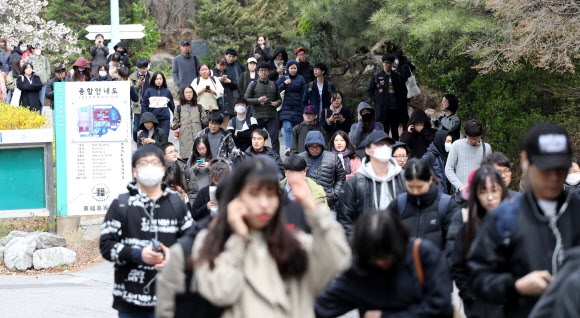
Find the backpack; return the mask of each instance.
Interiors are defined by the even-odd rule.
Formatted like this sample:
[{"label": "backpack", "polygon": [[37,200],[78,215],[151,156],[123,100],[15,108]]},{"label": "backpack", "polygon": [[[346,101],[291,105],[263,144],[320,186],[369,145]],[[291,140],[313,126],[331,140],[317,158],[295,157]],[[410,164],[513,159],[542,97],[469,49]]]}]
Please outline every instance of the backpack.
[{"label": "backpack", "polygon": [[[184,175],[186,180],[186,186],[189,187],[189,183],[191,179],[190,171],[187,167],[187,165],[186,164],[186,169],[183,169]],[[184,160],[180,158],[178,158],[178,162],[179,161],[183,163],[187,164],[186,160]]]},{"label": "backpack", "polygon": [[[327,90],[329,94],[330,94],[336,89],[333,84],[329,81],[327,81],[328,85],[327,86]],[[313,81],[308,84],[307,94],[308,92],[308,97],[310,98],[313,87],[314,81]],[[334,87],[334,90],[333,89]]]},{"label": "backpack", "polygon": [[[232,122],[232,127],[233,125],[235,131],[237,124],[237,117],[235,116],[231,118],[230,117],[230,122]],[[248,130],[251,126],[251,119],[252,117],[246,115],[245,121],[248,127]]]},{"label": "backpack", "polygon": [[[444,223],[447,212],[451,198],[451,196],[446,194],[441,194],[440,197],[437,210],[441,226]],[[397,197],[397,210],[399,217],[402,217],[404,212],[406,208],[408,193],[404,192]]]}]

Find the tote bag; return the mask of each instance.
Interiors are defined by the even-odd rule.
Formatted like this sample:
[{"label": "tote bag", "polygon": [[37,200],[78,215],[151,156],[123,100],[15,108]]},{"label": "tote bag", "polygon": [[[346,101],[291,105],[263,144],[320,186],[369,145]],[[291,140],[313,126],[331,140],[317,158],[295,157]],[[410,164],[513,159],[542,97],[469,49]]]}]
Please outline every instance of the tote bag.
[{"label": "tote bag", "polygon": [[417,85],[417,83],[415,77],[415,75],[411,75],[413,76],[410,76],[405,84],[406,84],[407,89],[408,93],[407,94],[407,98],[409,98],[420,95],[422,93]]}]

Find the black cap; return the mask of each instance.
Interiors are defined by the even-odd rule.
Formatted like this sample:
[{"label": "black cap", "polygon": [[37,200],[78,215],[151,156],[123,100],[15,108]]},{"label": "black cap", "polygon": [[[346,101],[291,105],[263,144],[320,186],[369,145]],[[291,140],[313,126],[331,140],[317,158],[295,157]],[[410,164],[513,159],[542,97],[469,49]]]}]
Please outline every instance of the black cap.
[{"label": "black cap", "polygon": [[556,168],[569,169],[572,162],[572,153],[571,140],[566,129],[558,125],[550,123],[542,123],[532,127],[526,134],[524,144],[524,149],[526,152],[530,163],[540,170],[546,170]]},{"label": "black cap", "polygon": [[225,52],[225,55],[229,55],[228,54],[232,55],[237,56],[238,54],[236,50],[232,48],[228,48]]},{"label": "black cap", "polygon": [[369,146],[373,143],[377,143],[383,140],[387,140],[391,145],[395,144],[395,140],[382,130],[376,130],[372,132],[362,141],[363,142],[359,145],[364,148],[371,147]]},{"label": "black cap", "polygon": [[181,42],[181,46],[190,46],[190,42],[187,40],[182,40]]},{"label": "black cap", "polygon": [[66,68],[64,64],[63,63],[59,63],[55,65],[54,70],[55,73],[58,72],[66,71]]}]

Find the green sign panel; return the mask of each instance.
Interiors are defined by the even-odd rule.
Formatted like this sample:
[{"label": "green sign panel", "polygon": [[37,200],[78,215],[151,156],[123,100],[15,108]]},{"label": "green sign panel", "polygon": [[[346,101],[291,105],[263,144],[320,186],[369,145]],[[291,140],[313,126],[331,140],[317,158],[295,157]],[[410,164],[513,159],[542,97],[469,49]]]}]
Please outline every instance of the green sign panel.
[{"label": "green sign panel", "polygon": [[44,156],[44,148],[39,147],[37,148],[24,148],[0,149],[0,210],[37,209],[41,209],[46,207],[45,189]]}]

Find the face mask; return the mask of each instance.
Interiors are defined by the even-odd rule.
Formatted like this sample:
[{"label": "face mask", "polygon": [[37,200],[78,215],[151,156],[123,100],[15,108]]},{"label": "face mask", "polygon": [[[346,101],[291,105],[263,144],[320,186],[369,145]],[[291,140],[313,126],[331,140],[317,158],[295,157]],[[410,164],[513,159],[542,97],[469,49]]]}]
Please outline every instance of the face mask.
[{"label": "face mask", "polygon": [[370,122],[372,119],[372,115],[373,117],[372,113],[368,113],[361,115],[363,122]]},{"label": "face mask", "polygon": [[83,68],[78,68],[78,70],[81,74],[82,73],[86,70]]},{"label": "face mask", "polygon": [[20,50],[23,52],[27,50],[27,46],[20,46]]},{"label": "face mask", "polygon": [[99,75],[102,77],[106,77],[107,76],[107,72],[105,71],[99,71]]},{"label": "face mask", "polygon": [[139,183],[146,187],[152,187],[158,185],[162,181],[164,174],[164,170],[160,167],[156,167],[149,164],[148,166],[138,168],[136,178]]},{"label": "face mask", "polygon": [[571,173],[573,174],[568,174],[566,179],[566,183],[570,185],[578,185],[576,184],[580,183],[580,173]]},{"label": "face mask", "polygon": [[381,162],[388,162],[392,157],[392,148],[386,145],[382,145],[374,149],[373,155],[372,156],[376,159]]},{"label": "face mask", "polygon": [[120,55],[124,55],[124,51],[118,51],[116,52],[120,54]]},{"label": "face mask", "polygon": [[42,52],[41,49],[36,49],[34,53],[38,56],[40,56]]},{"label": "face mask", "polygon": [[450,151],[452,143],[447,143],[446,141],[445,146],[445,151],[448,152]]},{"label": "face mask", "polygon": [[241,114],[247,113],[246,112],[246,107],[244,106],[235,106],[235,108],[234,108],[236,112],[236,113]]}]

